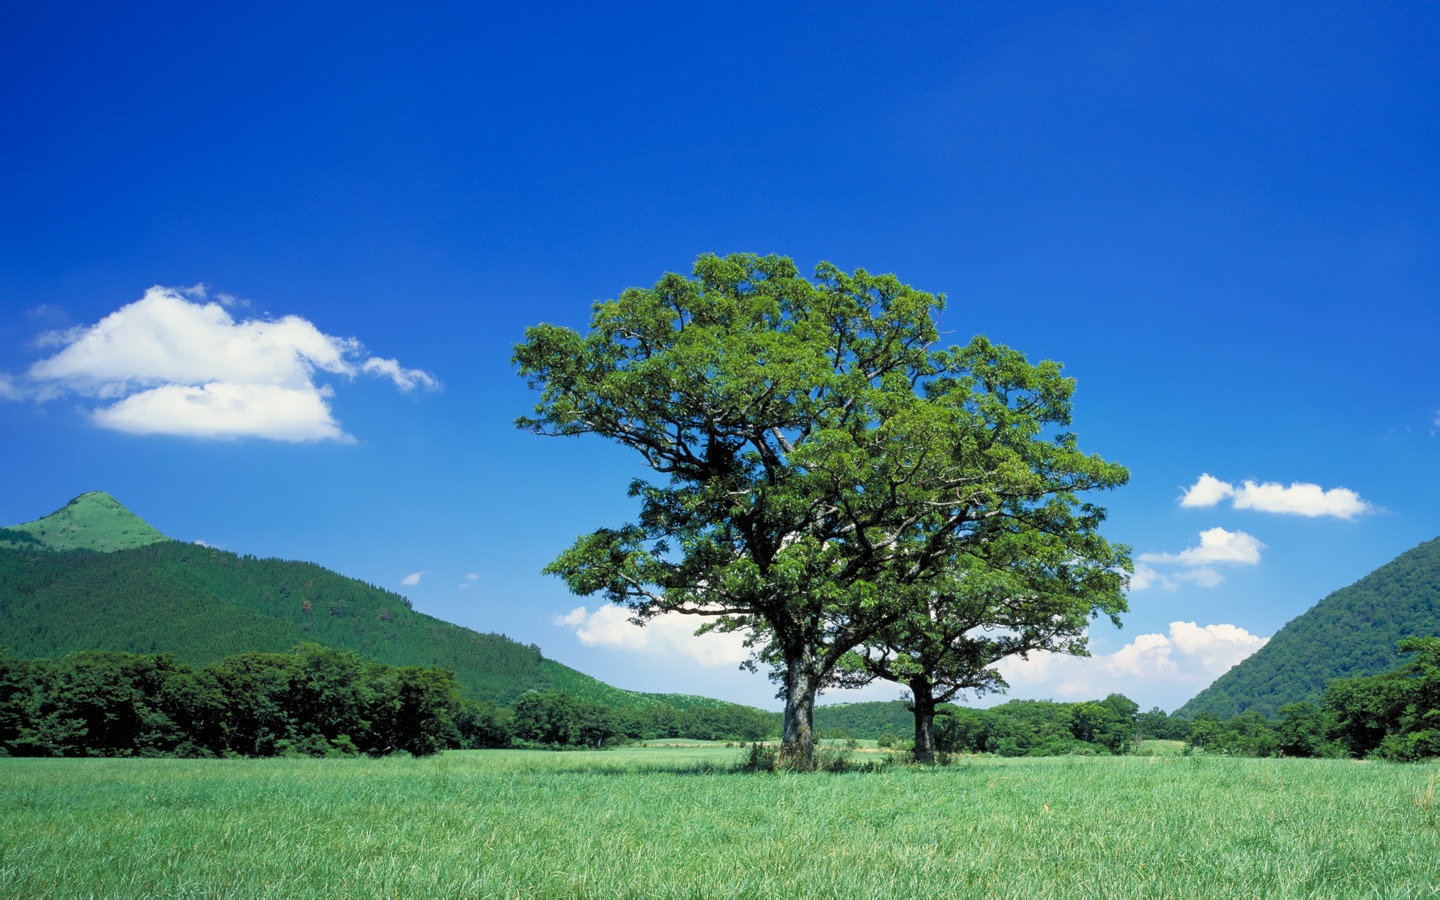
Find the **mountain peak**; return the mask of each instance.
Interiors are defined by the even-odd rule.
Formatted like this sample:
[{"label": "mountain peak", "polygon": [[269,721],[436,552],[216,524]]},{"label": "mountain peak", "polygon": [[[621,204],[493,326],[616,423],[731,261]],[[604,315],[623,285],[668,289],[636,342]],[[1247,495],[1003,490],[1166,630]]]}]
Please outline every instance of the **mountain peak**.
[{"label": "mountain peak", "polygon": [[[86,550],[105,552],[129,549],[170,540],[105,491],[91,491],[75,497],[62,508],[40,519],[4,529],[8,534],[0,533],[0,546],[57,551]],[[23,538],[14,532],[29,536]]]}]

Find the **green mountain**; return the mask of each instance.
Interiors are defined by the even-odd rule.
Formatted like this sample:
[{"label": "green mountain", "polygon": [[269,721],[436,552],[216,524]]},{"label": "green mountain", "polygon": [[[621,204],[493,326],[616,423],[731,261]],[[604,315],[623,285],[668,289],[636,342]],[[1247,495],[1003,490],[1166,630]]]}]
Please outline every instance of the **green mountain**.
[{"label": "green mountain", "polygon": [[625,707],[669,705],[679,708],[730,706],[722,701],[689,695],[640,693],[615,688],[547,658],[533,645],[523,645],[502,635],[480,633],[414,611],[405,597],[309,563],[257,558],[167,539],[105,493],[82,494],[59,512],[31,523],[0,530],[0,647],[19,657],[50,657],[90,649],[146,653],[171,652],[189,664],[202,665],[240,652],[284,652],[305,641],[356,651],[378,661],[399,666],[432,665],[451,667],[466,694],[507,705],[529,689],[558,689],[582,701]]},{"label": "green mountain", "polygon": [[1392,669],[1402,660],[1395,646],[1402,637],[1440,635],[1440,538],[1416,547],[1349,586],[1327,596],[1308,611],[1286,624],[1263,648],[1241,662],[1175,712],[1185,717],[1210,712],[1224,719],[1252,708],[1273,717],[1285,703],[1321,700],[1327,682],[1334,678],[1377,675]]},{"label": "green mountain", "polygon": [[134,548],[171,540],[130,511],[107,493],[99,491],[83,494],[71,500],[65,507],[38,520],[0,530],[0,547],[42,549],[55,551],[84,550],[107,552]]}]

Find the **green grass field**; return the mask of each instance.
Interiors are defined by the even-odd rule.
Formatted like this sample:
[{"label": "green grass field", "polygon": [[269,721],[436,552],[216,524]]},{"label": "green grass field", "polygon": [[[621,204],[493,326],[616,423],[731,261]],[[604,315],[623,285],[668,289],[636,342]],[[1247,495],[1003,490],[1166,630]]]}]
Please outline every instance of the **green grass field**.
[{"label": "green grass field", "polygon": [[1113,758],[967,759],[945,768],[801,776],[731,774],[740,750],[704,745],[588,753],[501,751],[453,752],[427,759],[281,760],[0,760],[0,896],[813,896],[958,895],[969,896],[1427,896],[1440,892],[1440,766],[1169,756]]}]

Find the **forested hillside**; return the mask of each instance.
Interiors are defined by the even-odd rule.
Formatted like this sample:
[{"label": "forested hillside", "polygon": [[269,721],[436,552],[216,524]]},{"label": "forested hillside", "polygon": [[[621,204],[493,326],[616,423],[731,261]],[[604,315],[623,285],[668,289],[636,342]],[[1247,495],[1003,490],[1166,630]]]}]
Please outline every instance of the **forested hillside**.
[{"label": "forested hillside", "polygon": [[1351,585],[1329,595],[1305,613],[1285,625],[1264,647],[1229,671],[1178,710],[1176,715],[1193,716],[1206,712],[1224,720],[1251,709],[1272,717],[1288,702],[1319,702],[1330,679],[1377,675],[1395,668],[1402,658],[1396,646],[1402,638],[1440,636],[1440,538],[1414,548]]},{"label": "forested hillside", "polygon": [[351,650],[378,661],[397,666],[444,666],[453,668],[464,692],[473,697],[508,705],[528,689],[560,689],[579,700],[621,707],[666,704],[677,707],[724,705],[720,701],[683,695],[635,693],[614,688],[542,656],[538,647],[522,645],[498,634],[483,634],[413,611],[405,597],[308,563],[249,557],[196,545],[169,541],[112,553],[48,553],[0,549],[0,645],[23,657],[47,657],[94,649],[147,653],[171,652],[187,663],[201,665],[243,652],[284,652],[305,641]]},{"label": "forested hillside", "polygon": [[471,698],[509,705],[527,690],[558,690],[581,702],[624,708],[664,705],[679,709],[728,706],[722,701],[688,695],[638,693],[615,688],[542,656],[538,646],[520,644],[502,635],[480,633],[413,611],[407,598],[310,563],[258,558],[168,539],[105,493],[95,492],[79,496],[62,509],[37,521],[0,530],[0,645],[19,657],[50,657],[91,650],[173,654],[190,665],[203,665],[244,652],[287,652],[304,641],[349,650],[393,666],[440,666],[453,668],[463,692]]}]

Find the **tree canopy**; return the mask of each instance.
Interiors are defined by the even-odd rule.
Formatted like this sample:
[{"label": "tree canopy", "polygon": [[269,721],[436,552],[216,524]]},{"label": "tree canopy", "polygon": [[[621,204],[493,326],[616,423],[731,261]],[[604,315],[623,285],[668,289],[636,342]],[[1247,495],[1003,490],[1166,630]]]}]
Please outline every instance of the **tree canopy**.
[{"label": "tree canopy", "polygon": [[[801,768],[812,760],[814,696],[848,653],[873,641],[964,564],[1004,567],[1016,560],[1052,573],[1084,568],[1106,598],[1094,608],[1113,615],[1125,609],[1121,589],[1130,558],[1097,535],[1104,510],[1078,499],[1081,492],[1118,486],[1129,478],[1125,468],[1080,451],[1068,427],[1073,384],[1052,360],[1031,365],[1020,353],[977,336],[964,347],[937,348],[944,298],[914,289],[889,274],[847,273],[825,262],[806,280],[788,258],[701,255],[690,277],[667,273],[653,288],[633,288],[595,305],[588,333],[548,324],[531,327],[513,355],[520,373],[540,395],[534,417],[518,419],[518,426],[544,436],[599,435],[636,450],[660,480],[634,480],[629,492],[641,502],[637,521],[583,535],[548,567],[579,594],[601,594],[632,609],[638,621],[669,612],[711,617],[707,627],[748,632],[759,662],[771,664],[784,696],[783,756]],[[1009,603],[1035,603],[1036,597],[1017,593]]]}]

